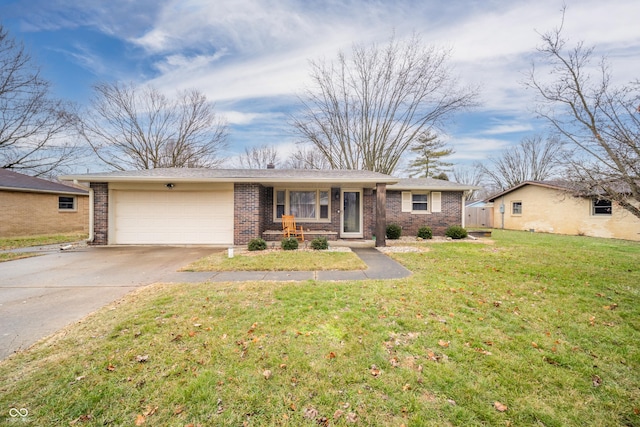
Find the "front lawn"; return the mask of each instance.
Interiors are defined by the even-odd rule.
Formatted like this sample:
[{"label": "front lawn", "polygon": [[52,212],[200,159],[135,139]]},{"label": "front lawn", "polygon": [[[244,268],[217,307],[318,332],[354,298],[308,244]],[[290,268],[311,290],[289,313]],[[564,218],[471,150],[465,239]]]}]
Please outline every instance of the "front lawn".
[{"label": "front lawn", "polygon": [[[430,251],[391,254],[415,273],[410,278],[382,281],[326,282],[260,282],[157,285],[146,287],[32,348],[0,364],[0,421],[26,421],[34,425],[317,426],[487,426],[639,426],[640,418],[640,243],[517,232],[494,231],[492,246],[464,242],[426,243]],[[24,419],[10,418],[9,408],[29,410]]]},{"label": "front lawn", "polygon": [[58,244],[80,241],[87,238],[87,234],[77,233],[68,233],[66,234],[58,234],[46,235],[0,238],[0,250],[8,250],[12,249],[36,246]]},{"label": "front lawn", "polygon": [[245,251],[236,253],[233,258],[229,258],[226,252],[218,252],[194,262],[181,270],[184,271],[310,271],[333,270],[359,270],[367,268],[366,264],[356,255],[352,252],[338,252],[303,250],[288,251],[278,250],[252,251]]}]

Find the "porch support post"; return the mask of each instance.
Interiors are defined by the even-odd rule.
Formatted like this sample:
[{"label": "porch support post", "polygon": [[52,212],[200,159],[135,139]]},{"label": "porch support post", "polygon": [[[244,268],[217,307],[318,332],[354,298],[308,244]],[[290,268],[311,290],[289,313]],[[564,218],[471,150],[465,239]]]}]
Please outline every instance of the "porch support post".
[{"label": "porch support post", "polygon": [[375,230],[376,236],[375,247],[386,247],[386,183],[376,183],[376,223]]}]

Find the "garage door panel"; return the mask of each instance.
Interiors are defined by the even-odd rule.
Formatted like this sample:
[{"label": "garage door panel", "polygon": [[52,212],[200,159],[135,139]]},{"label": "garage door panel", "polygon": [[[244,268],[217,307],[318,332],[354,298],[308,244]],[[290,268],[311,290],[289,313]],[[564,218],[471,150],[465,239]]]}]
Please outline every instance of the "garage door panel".
[{"label": "garage door panel", "polygon": [[112,219],[112,243],[123,244],[231,244],[233,240],[233,190],[227,190],[188,192],[170,191],[136,191],[114,190],[112,196],[113,204]]}]

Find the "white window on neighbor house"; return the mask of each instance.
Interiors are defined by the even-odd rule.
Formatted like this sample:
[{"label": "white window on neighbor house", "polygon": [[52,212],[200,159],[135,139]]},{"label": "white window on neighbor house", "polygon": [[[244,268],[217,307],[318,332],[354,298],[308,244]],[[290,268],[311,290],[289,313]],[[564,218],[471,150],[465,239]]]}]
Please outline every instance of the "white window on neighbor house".
[{"label": "white window on neighbor house", "polygon": [[279,189],[274,191],[274,217],[279,220],[284,214],[294,215],[297,220],[312,221],[329,221],[330,203],[330,191],[327,189],[306,190],[288,189]]},{"label": "white window on neighbor house", "polygon": [[520,201],[516,201],[512,202],[512,215],[522,215],[522,202]]},{"label": "white window on neighbor house", "polygon": [[59,196],[58,199],[58,207],[59,211],[75,211],[76,209],[76,197],[70,196]]},{"label": "white window on neighbor house", "polygon": [[597,216],[604,215],[609,217],[612,213],[612,202],[609,200],[592,199],[592,215]]},{"label": "white window on neighbor house", "polygon": [[409,212],[413,214],[424,214],[437,212],[441,212],[441,192],[437,192],[403,191],[401,197],[402,197],[401,204],[402,202],[401,212]]}]

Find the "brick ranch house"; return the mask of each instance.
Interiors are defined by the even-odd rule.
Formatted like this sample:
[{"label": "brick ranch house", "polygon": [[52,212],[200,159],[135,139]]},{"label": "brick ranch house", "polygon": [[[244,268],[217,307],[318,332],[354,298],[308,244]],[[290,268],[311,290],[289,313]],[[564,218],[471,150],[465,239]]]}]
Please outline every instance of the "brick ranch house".
[{"label": "brick ranch house", "polygon": [[9,237],[78,232],[87,234],[89,226],[88,213],[89,209],[89,193],[85,190],[22,174],[5,169],[0,169],[0,237]]},{"label": "brick ranch house", "polygon": [[281,218],[283,214],[295,214],[297,224],[303,226],[307,240],[322,235],[332,240],[341,239],[372,239],[377,236],[376,245],[385,245],[386,224],[395,223],[403,227],[403,235],[416,235],[419,227],[426,225],[431,227],[436,235],[442,235],[449,225],[464,225],[464,195],[475,187],[434,179],[400,179],[377,172],[349,170],[217,169],[182,168],[150,169],[64,176],[60,178],[89,186],[91,202],[90,239],[94,245],[130,244],[177,244],[244,245],[254,238],[261,237],[267,240],[281,240]]}]

